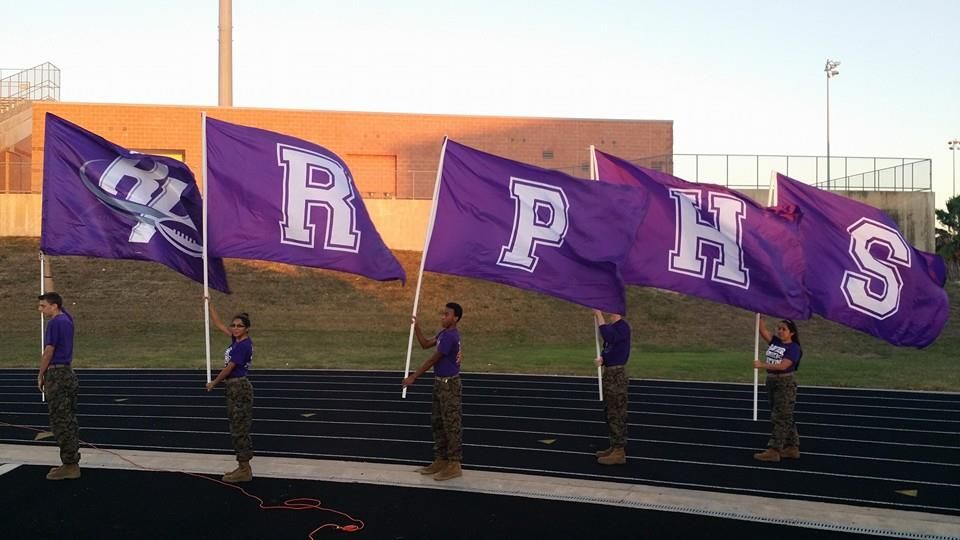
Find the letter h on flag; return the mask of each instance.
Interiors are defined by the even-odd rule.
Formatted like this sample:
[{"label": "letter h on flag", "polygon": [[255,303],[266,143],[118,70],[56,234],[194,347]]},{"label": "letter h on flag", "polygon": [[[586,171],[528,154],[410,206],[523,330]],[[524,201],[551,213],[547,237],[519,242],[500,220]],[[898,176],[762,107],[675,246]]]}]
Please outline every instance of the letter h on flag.
[{"label": "letter h on flag", "polygon": [[538,292],[604,311],[624,314],[626,307],[622,280],[618,268],[632,245],[638,224],[644,213],[646,200],[642,191],[621,186],[604,185],[499,157],[447,140],[444,146],[433,226],[424,264],[424,270],[487,280]]},{"label": "letter h on flag", "polygon": [[805,281],[810,292],[813,310],[824,317],[900,346],[924,347],[934,342],[942,330],[949,316],[949,301],[944,286],[946,275],[945,263],[939,256],[918,250],[904,239],[895,222],[882,211],[860,202],[804,184],[783,175],[777,175],[779,205],[796,206],[803,214],[800,230],[803,248],[808,265],[818,270],[807,274]]},{"label": "letter h on flag", "polygon": [[[48,112],[45,121],[41,247],[46,254],[89,256],[112,259],[129,259],[159,262],[198,282],[203,282],[202,240],[202,203],[193,174],[186,164],[171,158],[132,152]],[[220,291],[230,293],[222,259],[209,259],[208,266],[211,286]]]},{"label": "letter h on flag", "polygon": [[624,280],[629,284],[658,287],[754,311],[798,319],[809,319],[811,311],[803,280],[805,265],[799,239],[796,214],[765,208],[742,194],[718,185],[691,183],[662,172],[639,167],[617,157],[595,151],[599,179],[603,182],[635,186],[647,192],[650,198],[649,208],[639,228],[637,240],[623,268]]},{"label": "letter h on flag", "polygon": [[405,272],[379,235],[356,188],[352,175],[344,162],[334,153],[318,145],[283,134],[206,118],[208,207],[211,216],[208,233],[210,254],[218,256],[272,261],[337,270],[365,276],[377,280],[405,280]]}]

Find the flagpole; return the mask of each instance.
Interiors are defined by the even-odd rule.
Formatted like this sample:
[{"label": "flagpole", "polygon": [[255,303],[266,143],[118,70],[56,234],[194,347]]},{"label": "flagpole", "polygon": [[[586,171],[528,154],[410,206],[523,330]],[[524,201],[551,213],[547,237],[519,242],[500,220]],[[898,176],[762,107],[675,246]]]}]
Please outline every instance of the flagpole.
[{"label": "flagpole", "polygon": [[[758,379],[759,369],[754,366],[753,375],[754,380],[753,387],[753,420],[758,421]],[[776,175],[776,171],[771,171],[768,193],[767,207],[771,207],[775,205],[777,200],[775,187]],[[759,360],[759,336],[761,320],[761,315],[758,311],[755,318],[755,354],[754,356],[755,360]]]},{"label": "flagpole", "polygon": [[[407,350],[404,378],[409,377],[415,324],[413,319],[417,313],[423,273],[428,249],[432,235],[438,201],[438,197],[441,181],[446,147],[448,138],[444,135],[438,166],[433,196],[431,212],[429,218],[417,281],[413,306],[412,311]],[[402,399],[406,398],[407,389],[405,386],[402,391]]]},{"label": "flagpole", "polygon": [[201,143],[202,155],[202,229],[202,254],[204,297],[205,346],[206,362],[206,375],[207,383],[212,382],[211,367],[210,311],[208,259],[208,202],[207,177],[208,173],[207,160],[206,112],[201,112],[201,129],[202,139]]},{"label": "flagpole", "polygon": [[[597,161],[596,160],[595,145],[590,144],[590,164],[591,180],[598,181]],[[599,358],[601,354],[599,330],[599,324],[594,316],[593,323],[595,334],[596,358]],[[598,365],[597,370],[599,401],[603,401],[602,372],[602,366]]]},{"label": "flagpole", "polygon": [[[39,253],[40,279],[40,295],[45,294],[45,258],[42,249]],[[41,354],[42,355],[45,347],[44,344],[44,332],[45,328],[44,321],[44,317],[43,313],[40,313],[40,332]],[[42,402],[45,402],[45,392],[41,389],[41,396]]]}]

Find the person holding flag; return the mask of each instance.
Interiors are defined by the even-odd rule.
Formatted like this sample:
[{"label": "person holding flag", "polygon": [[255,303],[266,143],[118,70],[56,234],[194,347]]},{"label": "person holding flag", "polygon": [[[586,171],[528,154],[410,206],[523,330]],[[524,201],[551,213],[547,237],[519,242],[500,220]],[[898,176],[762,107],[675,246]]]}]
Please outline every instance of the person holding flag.
[{"label": "person holding flag", "polygon": [[793,414],[797,396],[797,385],[794,375],[799,366],[802,355],[797,326],[792,320],[784,319],[777,324],[776,336],[772,335],[761,319],[759,326],[760,337],[769,344],[765,360],[754,360],[754,367],[758,369],[766,369],[766,385],[771,411],[771,419],[773,430],[765,451],[754,454],[754,459],[766,462],[778,462],[783,458],[796,459],[800,458],[798,433]]},{"label": "person holding flag", "polygon": [[224,367],[214,380],[206,384],[206,390],[210,391],[225,379],[227,412],[229,419],[231,436],[239,467],[221,477],[223,481],[231,483],[247,482],[252,480],[252,470],[249,463],[253,456],[252,442],[250,432],[252,421],[254,390],[247,377],[254,353],[253,343],[249,334],[251,325],[248,313],[241,313],[234,316],[229,327],[225,326],[211,302],[210,311],[213,324],[223,333],[231,337],[231,344],[224,352]]},{"label": "person holding flag", "polygon": [[431,419],[434,443],[434,458],[431,464],[418,470],[422,475],[433,474],[435,480],[442,481],[462,476],[461,466],[462,458],[462,385],[460,377],[460,335],[457,326],[463,315],[463,307],[457,303],[451,302],[446,304],[441,317],[442,330],[433,338],[428,339],[413,319],[416,338],[423,349],[435,347],[438,349],[413,373],[403,379],[402,385],[405,389],[432,367],[434,372],[433,401]]},{"label": "person holding flag", "polygon": [[618,314],[609,314],[610,323],[606,322],[600,310],[593,311],[603,342],[602,354],[595,361],[598,366],[603,366],[602,382],[607,424],[609,432],[610,447],[596,453],[598,463],[604,465],[620,465],[626,463],[627,424],[629,379],[626,370],[631,348],[631,330],[629,324]]},{"label": "person holding flag", "polygon": [[48,404],[50,426],[59,447],[62,465],[51,469],[46,476],[47,480],[79,479],[81,475],[79,464],[79,428],[76,416],[77,398],[79,385],[76,375],[72,369],[74,337],[74,322],[72,316],[63,309],[63,300],[61,295],[55,292],[49,292],[38,296],[38,310],[49,319],[44,334],[44,344],[37,381],[38,389],[44,394]]}]

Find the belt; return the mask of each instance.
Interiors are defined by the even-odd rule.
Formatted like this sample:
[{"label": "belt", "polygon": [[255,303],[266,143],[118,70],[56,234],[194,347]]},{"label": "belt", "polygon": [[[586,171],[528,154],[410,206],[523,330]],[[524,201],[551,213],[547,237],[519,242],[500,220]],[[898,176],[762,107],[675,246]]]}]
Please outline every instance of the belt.
[{"label": "belt", "polygon": [[48,365],[47,370],[53,369],[70,368],[71,368],[71,364],[52,364]]},{"label": "belt", "polygon": [[459,374],[456,375],[448,377],[436,377],[435,380],[441,383],[446,383],[451,381],[451,380],[459,378]]},{"label": "belt", "polygon": [[229,383],[232,381],[236,381],[243,380],[247,379],[247,376],[242,376],[238,377],[227,378],[224,383]]},{"label": "belt", "polygon": [[606,370],[610,370],[623,369],[625,368],[625,364],[619,364],[621,365],[608,366],[604,366],[605,371]]},{"label": "belt", "polygon": [[792,377],[794,374],[794,372],[780,373],[775,373],[767,372],[767,377],[770,378],[770,377],[775,378],[781,378]]}]

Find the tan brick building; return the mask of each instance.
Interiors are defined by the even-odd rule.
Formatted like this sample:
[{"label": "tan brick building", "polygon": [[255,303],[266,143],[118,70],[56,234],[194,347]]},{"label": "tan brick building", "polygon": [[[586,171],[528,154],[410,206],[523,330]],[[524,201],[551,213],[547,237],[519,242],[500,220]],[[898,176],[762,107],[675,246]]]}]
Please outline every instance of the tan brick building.
[{"label": "tan brick building", "polygon": [[419,249],[422,244],[443,136],[494,154],[583,177],[589,177],[589,145],[628,158],[648,157],[647,166],[669,170],[673,148],[673,121],[568,119],[407,114],[176,106],[71,103],[35,101],[15,116],[0,119],[0,213],[0,236],[40,236],[40,194],[42,190],[44,118],[49,111],[127,148],[147,153],[158,153],[184,160],[199,177],[202,170],[201,112],[225,121],[281,132],[317,143],[340,155],[350,168],[374,220],[385,240],[393,249]]}]

